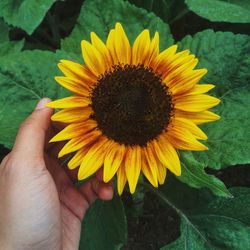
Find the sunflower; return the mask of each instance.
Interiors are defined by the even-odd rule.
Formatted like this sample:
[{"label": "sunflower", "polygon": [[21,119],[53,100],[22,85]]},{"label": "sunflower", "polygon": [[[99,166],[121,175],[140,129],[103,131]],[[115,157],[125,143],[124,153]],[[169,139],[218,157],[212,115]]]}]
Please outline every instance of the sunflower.
[{"label": "sunflower", "polygon": [[65,76],[58,76],[54,79],[61,85],[76,95],[50,102],[47,107],[63,109],[52,116],[52,120],[69,124],[65,128],[52,138],[51,142],[68,140],[59,153],[58,158],[74,152],[75,153],[68,163],[69,170],[78,168],[78,180],[87,179],[103,166],[103,181],[108,182],[117,174],[117,185],[118,193],[122,194],[127,181],[131,193],[135,192],[139,176],[141,171],[154,187],[164,183],[168,169],[177,176],[181,175],[180,159],[176,150],[194,150],[199,151],[208,149],[198,140],[206,140],[208,136],[196,125],[217,120],[219,116],[207,110],[219,104],[220,99],[204,94],[215,87],[211,84],[198,84],[201,78],[207,73],[207,69],[194,69],[199,60],[187,50],[176,52],[178,46],[174,45],[161,52],[159,50],[159,35],[157,31],[151,40],[149,30],[145,29],[137,36],[132,47],[120,23],[116,23],[115,28],[110,30],[105,44],[94,32],[91,32],[91,43],[85,40],[81,42],[82,53],[85,64],[80,64],[66,60],[61,60],[58,66]]}]

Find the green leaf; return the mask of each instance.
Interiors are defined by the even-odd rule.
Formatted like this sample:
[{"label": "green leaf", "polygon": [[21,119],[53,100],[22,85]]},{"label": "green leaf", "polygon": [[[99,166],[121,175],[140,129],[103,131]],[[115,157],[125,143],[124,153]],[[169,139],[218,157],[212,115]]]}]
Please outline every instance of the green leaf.
[{"label": "green leaf", "polygon": [[211,21],[216,22],[220,22],[241,23],[249,23],[250,21],[250,4],[249,0],[201,0],[203,1],[197,0],[185,0],[186,3],[189,8],[198,15]]},{"label": "green leaf", "polygon": [[181,176],[177,177],[181,182],[185,183],[190,186],[196,188],[205,188],[203,187],[209,188],[212,192],[214,194],[220,196],[228,197],[232,197],[230,193],[225,186],[223,182],[216,178],[215,176],[206,174],[204,170],[204,166],[200,163],[194,159],[192,153],[188,152],[182,152],[181,156],[182,162],[182,172]]},{"label": "green leaf", "polygon": [[10,53],[15,53],[20,52],[23,47],[24,43],[24,41],[9,41],[9,26],[4,22],[2,18],[0,18],[0,35],[1,33],[0,40],[0,52],[1,58],[2,58]]},{"label": "green leaf", "polygon": [[[207,206],[207,205],[211,200],[215,198],[215,195],[207,188],[198,189],[190,186],[183,182],[179,181],[179,180],[176,176],[172,174],[168,174],[167,179],[167,181],[157,189],[155,189],[156,194],[159,191],[164,194],[165,198],[166,196],[170,202],[174,204],[174,206],[180,209],[185,212],[190,213],[194,213]],[[195,203],[195,208],[194,206]]]},{"label": "green leaf", "polygon": [[202,235],[203,236],[199,235],[200,231],[195,227],[194,229],[192,223],[189,223],[182,219],[181,224],[181,234],[180,238],[172,243],[161,248],[160,250],[181,250],[185,249],[190,250],[195,250],[214,249],[210,245],[206,247],[207,243],[208,245],[206,237]]},{"label": "green leaf", "polygon": [[62,95],[62,88],[57,84],[55,82],[53,78],[59,73],[57,69],[58,56],[54,53],[42,51],[25,51],[17,53],[10,53],[9,55],[2,57],[0,64],[0,87],[1,91],[0,100],[0,144],[3,144],[7,147],[12,147],[19,125],[33,110],[37,101],[41,98],[47,96],[51,98],[56,98]]},{"label": "green leaf", "polygon": [[74,29],[69,37],[62,41],[62,45],[61,48],[72,57],[73,57],[77,60],[81,59],[81,52],[80,43],[82,39],[89,40],[90,32],[94,31],[105,41],[109,32],[114,26],[116,22],[121,22],[130,40],[131,44],[136,37],[143,29],[148,28],[153,36],[155,31],[159,31],[162,49],[172,44],[173,40],[170,31],[169,26],[152,13],[149,13],[143,9],[138,8],[122,0],[108,0],[104,1],[100,0],[86,0],[82,8]]},{"label": "green leaf", "polygon": [[106,250],[119,249],[125,243],[127,235],[127,227],[125,214],[122,202],[121,203],[120,197],[115,197],[112,201],[106,202],[98,200],[90,209],[87,214],[83,222],[82,231],[82,235],[80,243],[80,249],[85,250],[100,250],[98,249]]},{"label": "green leaf", "polygon": [[[196,213],[186,215],[182,212],[180,213],[182,218],[181,229],[181,236],[174,242],[160,249],[163,250],[170,250],[172,249],[177,250],[188,249],[192,250],[215,249],[240,250],[249,248],[250,242],[250,188],[233,188],[229,190],[234,194],[234,199],[217,198],[211,201],[205,208],[199,209],[195,209]],[[198,205],[193,204],[194,208]]]},{"label": "green leaf", "polygon": [[40,0],[36,1],[26,0],[1,0],[0,3],[0,17],[3,17],[6,22],[10,25],[21,28],[27,32],[28,34],[32,34],[36,27],[40,24],[48,10],[55,1],[56,0]]},{"label": "green leaf", "polygon": [[250,51],[250,36],[237,34],[237,35],[230,32],[215,32],[211,30],[206,30],[196,34],[192,37],[189,35],[184,38],[179,44],[179,50],[188,49],[193,53],[194,53],[199,60],[198,68],[204,67],[208,69],[208,75],[207,73],[202,81],[210,82],[216,85],[215,93],[220,96],[224,95],[226,92],[236,88],[241,88],[245,86],[250,89],[249,81],[250,77],[249,69],[250,63],[249,55]]},{"label": "green leaf", "polygon": [[215,111],[221,115],[221,120],[203,127],[209,137],[207,144],[209,151],[205,152],[193,153],[194,157],[199,161],[212,168],[217,169],[224,168],[231,165],[242,164],[246,164],[250,162],[250,133],[249,129],[250,125],[250,113],[249,109],[250,105],[250,94],[248,89],[244,93],[244,89],[240,91],[231,92],[224,96],[220,105]]},{"label": "green leaf", "polygon": [[224,168],[230,165],[241,164],[245,164],[250,162],[250,133],[249,129],[250,125],[250,107],[250,60],[249,56],[250,50],[250,37],[245,35],[235,35],[229,32],[214,32],[210,30],[206,30],[197,34],[193,37],[189,36],[185,37],[180,43],[180,49],[190,49],[200,60],[198,67],[200,68],[204,67],[208,69],[208,73],[204,78],[203,82],[211,83],[217,86],[211,93],[221,99],[221,103],[213,110],[221,116],[221,120],[201,126],[208,136],[208,140],[206,144],[209,148],[209,151],[199,152],[192,152],[195,159],[204,165],[216,169]]},{"label": "green leaf", "polygon": [[0,34],[1,32],[0,40],[0,44],[9,40],[9,28],[7,24],[6,24],[2,18],[0,18]]},{"label": "green leaf", "polygon": [[162,19],[167,22],[171,23],[176,20],[183,16],[183,15],[187,13],[186,7],[183,1],[184,0],[129,0],[129,1],[137,6],[145,9],[150,12],[153,12]]},{"label": "green leaf", "polygon": [[8,42],[4,42],[0,44],[0,55],[3,55],[2,58],[3,61],[3,57],[12,53],[17,53],[21,51],[24,45],[24,41],[20,41],[16,42],[12,41],[6,41]]}]

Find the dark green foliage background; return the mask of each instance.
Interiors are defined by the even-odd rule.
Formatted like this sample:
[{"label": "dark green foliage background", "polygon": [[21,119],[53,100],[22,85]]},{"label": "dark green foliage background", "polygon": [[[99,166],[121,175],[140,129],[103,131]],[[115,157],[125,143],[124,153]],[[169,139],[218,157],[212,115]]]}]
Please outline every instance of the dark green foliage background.
[{"label": "dark green foliage background", "polygon": [[[0,4],[0,129],[1,159],[11,149],[18,127],[25,117],[29,115],[38,100],[45,96],[56,99],[70,94],[53,81],[54,75],[61,75],[56,65],[60,59],[73,60],[82,63],[80,44],[81,39],[89,40],[89,33],[94,30],[102,39],[106,39],[108,32],[118,20],[123,24],[131,43],[142,29],[149,28],[152,36],[156,30],[160,33],[161,50],[177,42],[179,50],[188,49],[199,58],[199,67],[206,67],[209,73],[204,77],[203,82],[217,85],[211,94],[220,98],[222,102],[214,111],[221,115],[221,120],[202,126],[209,138],[207,142],[209,152],[180,152],[182,164],[182,175],[177,178],[169,174],[166,184],[158,189],[152,189],[142,177],[137,191],[132,198],[126,191],[122,198],[115,196],[111,202],[97,201],[89,211],[83,223],[80,249],[95,250],[130,249],[188,249],[192,250],[213,249],[245,250],[250,248],[250,173],[249,169],[250,157],[250,72],[250,2],[246,0],[88,0],[45,1],[24,0],[2,0]],[[240,185],[244,187],[234,187]]]}]

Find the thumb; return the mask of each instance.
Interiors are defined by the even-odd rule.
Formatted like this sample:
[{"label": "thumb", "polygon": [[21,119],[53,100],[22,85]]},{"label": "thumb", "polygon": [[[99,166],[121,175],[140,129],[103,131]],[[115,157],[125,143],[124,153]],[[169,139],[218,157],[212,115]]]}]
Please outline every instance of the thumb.
[{"label": "thumb", "polygon": [[12,151],[15,155],[21,159],[43,159],[44,146],[46,133],[50,125],[50,118],[53,113],[53,109],[45,107],[46,104],[51,101],[49,98],[44,98],[40,100],[32,114],[22,123],[18,132],[15,144]]}]

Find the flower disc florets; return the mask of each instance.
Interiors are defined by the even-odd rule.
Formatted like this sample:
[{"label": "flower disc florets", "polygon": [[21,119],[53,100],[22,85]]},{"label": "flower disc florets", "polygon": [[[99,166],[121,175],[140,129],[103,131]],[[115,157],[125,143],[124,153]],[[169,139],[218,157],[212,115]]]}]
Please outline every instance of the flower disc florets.
[{"label": "flower disc florets", "polygon": [[115,65],[112,70],[105,73],[98,81],[92,93],[92,103],[93,111],[92,118],[97,121],[98,127],[105,135],[121,144],[130,145],[136,145],[145,146],[147,142],[157,137],[162,132],[169,122],[171,115],[172,108],[171,95],[169,94],[167,86],[162,83],[160,76],[156,75],[152,70],[141,65],[124,65],[126,66]]}]

